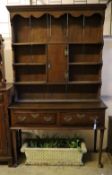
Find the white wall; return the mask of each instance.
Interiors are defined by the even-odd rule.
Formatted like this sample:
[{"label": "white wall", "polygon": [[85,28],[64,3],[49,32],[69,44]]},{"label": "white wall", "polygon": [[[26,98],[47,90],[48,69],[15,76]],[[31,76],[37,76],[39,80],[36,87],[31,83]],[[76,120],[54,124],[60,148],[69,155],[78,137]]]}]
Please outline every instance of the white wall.
[{"label": "white wall", "polygon": [[[8,4],[28,4],[29,2],[29,0],[0,0],[0,14],[3,14],[1,15],[0,16],[0,32],[3,36],[5,39],[4,44],[5,66],[5,71],[7,82],[13,82],[12,60],[11,41],[11,35],[10,28],[9,15],[7,10],[6,9],[5,5]],[[105,39],[104,39],[103,58],[102,77],[102,83],[101,92],[102,96],[105,96],[106,98],[103,97],[104,100],[108,107],[107,111],[106,112],[106,126],[108,129],[108,116],[111,115],[112,115],[112,98],[110,98],[112,95],[112,38],[107,38]],[[93,139],[93,132],[87,132],[79,131],[78,130],[77,135],[80,135],[85,138],[88,147],[91,148],[93,147],[92,141]],[[110,8],[106,11],[106,20],[105,25],[104,32],[106,35],[110,33],[110,11],[111,13]],[[107,139],[107,134],[108,130],[106,130],[105,135],[104,144],[104,148],[106,147]],[[63,0],[64,3],[73,3],[73,0]],[[49,0],[42,0],[44,1],[39,1],[39,3],[42,2],[47,3],[51,1]],[[96,2],[98,2],[98,0],[88,0],[89,3]],[[52,1],[54,0],[50,0]]]},{"label": "white wall", "polygon": [[112,38],[109,39],[109,38],[105,39],[104,38],[104,42],[103,55],[103,60],[102,75],[102,90],[101,92],[103,96],[112,96]]}]

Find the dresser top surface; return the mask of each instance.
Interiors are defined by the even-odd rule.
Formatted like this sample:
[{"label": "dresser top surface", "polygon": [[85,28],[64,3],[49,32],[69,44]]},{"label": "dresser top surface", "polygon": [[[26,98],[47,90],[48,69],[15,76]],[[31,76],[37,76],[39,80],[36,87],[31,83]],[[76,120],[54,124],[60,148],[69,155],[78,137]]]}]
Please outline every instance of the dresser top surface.
[{"label": "dresser top surface", "polygon": [[106,105],[103,102],[103,101],[83,102],[68,102],[64,101],[66,102],[34,102],[36,103],[32,102],[34,103],[28,102],[18,102],[14,103],[9,106],[10,109],[50,109],[48,110],[52,109],[50,110],[55,109],[106,109]]}]

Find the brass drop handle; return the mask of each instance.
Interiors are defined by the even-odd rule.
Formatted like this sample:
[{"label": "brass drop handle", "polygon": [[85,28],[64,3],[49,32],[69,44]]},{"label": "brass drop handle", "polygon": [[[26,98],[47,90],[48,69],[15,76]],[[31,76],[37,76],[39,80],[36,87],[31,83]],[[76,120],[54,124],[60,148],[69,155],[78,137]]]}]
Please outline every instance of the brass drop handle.
[{"label": "brass drop handle", "polygon": [[45,115],[44,119],[47,123],[48,122],[52,120],[52,117],[51,116],[47,116],[47,118]]},{"label": "brass drop handle", "polygon": [[73,117],[71,116],[64,116],[64,120],[67,122],[68,122],[72,121]]},{"label": "brass drop handle", "polygon": [[31,114],[31,116],[33,119],[37,119],[39,116],[39,114]]},{"label": "brass drop handle", "polygon": [[81,119],[85,118],[85,114],[78,114],[80,113],[76,114],[77,118]]},{"label": "brass drop handle", "polygon": [[26,120],[26,116],[18,116],[18,120],[21,122]]}]

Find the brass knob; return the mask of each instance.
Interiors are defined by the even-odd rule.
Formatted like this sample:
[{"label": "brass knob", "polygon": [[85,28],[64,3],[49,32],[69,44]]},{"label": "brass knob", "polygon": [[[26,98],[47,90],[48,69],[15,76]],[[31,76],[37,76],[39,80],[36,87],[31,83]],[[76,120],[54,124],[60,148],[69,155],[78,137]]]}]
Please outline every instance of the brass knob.
[{"label": "brass knob", "polygon": [[31,114],[31,116],[34,120],[35,119],[39,117],[39,114]]},{"label": "brass knob", "polygon": [[21,122],[26,120],[26,116],[18,116],[18,120]]}]

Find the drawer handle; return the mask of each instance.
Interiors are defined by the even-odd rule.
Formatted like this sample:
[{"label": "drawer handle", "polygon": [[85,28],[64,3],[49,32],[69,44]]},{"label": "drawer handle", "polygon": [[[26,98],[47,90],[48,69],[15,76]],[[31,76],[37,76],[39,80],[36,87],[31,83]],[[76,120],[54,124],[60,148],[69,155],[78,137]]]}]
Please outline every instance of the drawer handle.
[{"label": "drawer handle", "polygon": [[39,116],[39,114],[31,114],[31,116],[33,119],[37,119]]},{"label": "drawer handle", "polygon": [[47,117],[45,115],[44,119],[47,123],[48,122],[52,120],[52,117],[51,116]]},{"label": "drawer handle", "polygon": [[76,114],[77,118],[81,119],[84,118],[85,118],[85,114]]},{"label": "drawer handle", "polygon": [[73,117],[71,116],[65,116],[64,119],[67,123],[68,122],[72,121]]},{"label": "drawer handle", "polygon": [[21,121],[21,122],[26,120],[26,116],[18,116],[18,120]]}]

